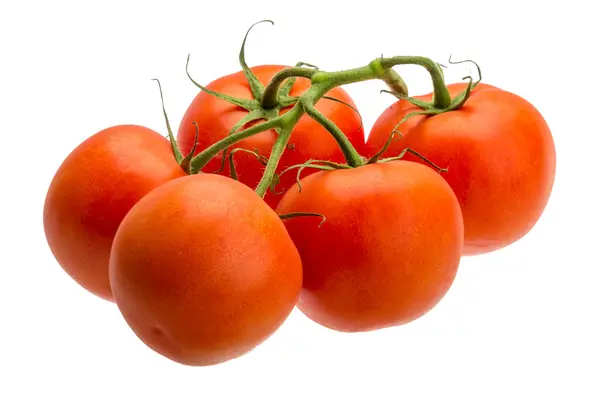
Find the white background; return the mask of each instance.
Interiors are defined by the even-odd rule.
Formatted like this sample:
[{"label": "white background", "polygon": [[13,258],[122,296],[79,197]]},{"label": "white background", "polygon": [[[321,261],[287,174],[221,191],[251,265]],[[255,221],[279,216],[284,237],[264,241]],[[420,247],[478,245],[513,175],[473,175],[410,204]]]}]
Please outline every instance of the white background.
[{"label": "white background", "polygon": [[[547,2],[519,1],[367,2],[301,1],[192,1],[11,1],[0,5],[0,184],[0,323],[0,397],[8,397],[370,397],[599,397],[600,349],[600,295],[598,154],[598,27],[591,1]],[[259,25],[249,38],[247,57],[249,64],[306,62],[331,70],[360,66],[381,55],[424,55],[444,63],[450,55],[478,60],[484,72],[484,81],[524,96],[542,112],[552,129],[557,147],[558,166],[554,192],[542,219],[527,237],[503,251],[463,260],[456,282],[446,297],[430,314],[407,326],[363,334],[341,334],[322,328],[295,311],[282,328],[262,346],[240,359],[210,368],[186,367],[164,359],[147,348],[131,333],[114,305],[91,296],[66,276],[49,252],[42,229],[42,206],[47,186],[63,158],[83,140],[102,128],[123,123],[143,124],[165,134],[155,76],[162,81],[169,113],[175,127],[197,90],[184,74],[185,57],[192,53],[191,72],[202,83],[238,70],[237,53],[246,29],[252,23],[265,18],[276,20],[275,26]],[[367,130],[393,98],[379,93],[381,82],[367,82],[346,87],[362,112]],[[415,67],[400,67],[414,95],[431,90],[426,73]],[[448,72],[448,81],[457,81],[470,71],[458,65]]]}]

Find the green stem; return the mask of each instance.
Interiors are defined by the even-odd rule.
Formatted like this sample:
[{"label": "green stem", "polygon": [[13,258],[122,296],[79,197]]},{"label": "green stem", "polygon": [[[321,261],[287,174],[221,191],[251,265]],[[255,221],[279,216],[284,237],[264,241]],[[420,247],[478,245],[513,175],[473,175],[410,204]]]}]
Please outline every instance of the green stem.
[{"label": "green stem", "polygon": [[275,74],[270,82],[266,87],[261,98],[261,107],[264,109],[274,109],[278,104],[279,89],[282,83],[289,78],[298,77],[311,78],[318,70],[299,67],[292,67],[290,68],[286,68]]},{"label": "green stem", "polygon": [[262,123],[256,125],[228,136],[210,146],[197,155],[191,162],[191,172],[196,173],[208,164],[212,158],[218,154],[219,152],[244,139],[276,127],[279,127],[286,114]]},{"label": "green stem", "polygon": [[237,181],[238,177],[236,168],[234,160],[234,154],[239,151],[251,154],[256,157],[257,161],[266,166],[268,159],[258,153],[258,151],[252,151],[242,148],[235,148],[229,153],[228,157],[230,170],[230,174],[231,178]]},{"label": "green stem", "polygon": [[391,69],[387,69],[381,79],[387,84],[391,91],[400,95],[408,95],[408,88],[406,84],[399,74],[395,70]]},{"label": "green stem", "polygon": [[236,98],[222,93],[215,92],[200,84],[194,80],[189,72],[189,67],[190,55],[188,54],[186,65],[186,73],[188,77],[192,83],[203,91],[215,97],[228,102],[232,104],[243,108],[247,110],[253,109],[254,104],[252,100]]},{"label": "green stem", "polygon": [[[293,77],[288,79],[287,79],[284,84],[282,84],[280,89],[279,92],[279,97],[288,97],[297,79],[297,77]],[[318,67],[314,65],[307,63],[303,62],[299,62],[294,66],[297,67],[308,67],[314,69],[318,69]],[[283,107],[282,103],[279,105]]]},{"label": "green stem", "polygon": [[245,59],[245,47],[248,36],[253,27],[261,23],[268,22],[274,25],[274,22],[270,20],[264,20],[254,23],[248,30],[245,36],[240,50],[239,57],[239,62],[241,66],[250,88],[254,98],[258,100],[261,98],[264,88],[262,84],[256,76],[251,70],[248,66]]},{"label": "green stem", "polygon": [[405,82],[398,73],[391,68],[384,68],[381,63],[381,59],[376,59],[370,63],[371,69],[376,73],[378,77],[386,83],[392,92],[396,93],[400,95],[407,96],[408,94],[408,89]]},{"label": "green stem", "polygon": [[263,198],[270,186],[282,156],[286,148],[294,126],[304,113],[302,106],[296,105],[291,111],[285,114],[278,137],[272,149],[262,177],[256,189],[255,190],[260,197]]},{"label": "green stem", "polygon": [[273,147],[263,175],[258,185],[255,190],[258,195],[263,199],[271,183],[274,175],[277,169],[280,160],[284,152],[291,133],[291,129],[287,128],[286,129],[282,129]]},{"label": "green stem", "polygon": [[183,169],[189,174],[190,174],[190,166],[191,160],[192,160],[196,150],[198,144],[199,136],[199,127],[197,122],[193,120],[192,124],[194,124],[195,128],[195,134],[194,143],[189,153],[181,160],[180,164]]},{"label": "green stem", "polygon": [[[256,109],[251,111],[247,114],[235,124],[229,132],[229,135],[231,135],[238,131],[242,127],[251,122],[259,119],[264,116],[264,112],[260,109]],[[225,167],[227,155],[227,147],[223,152],[222,158],[222,162],[220,168],[214,173],[221,173]]]},{"label": "green stem", "polygon": [[387,93],[390,94],[394,96],[398,99],[400,100],[404,100],[422,109],[429,109],[433,106],[429,102],[421,100],[411,97],[400,94],[399,93],[387,90],[382,90],[379,92],[383,93]]},{"label": "green stem", "polygon": [[326,88],[325,93],[335,87],[379,78],[379,76],[369,65],[362,67],[340,71],[334,72],[327,72],[317,71],[311,78],[313,84],[323,84]]},{"label": "green stem", "polygon": [[328,130],[331,135],[335,138],[340,147],[349,166],[354,167],[359,167],[364,163],[361,157],[351,143],[348,138],[335,123],[328,119],[314,107],[308,99],[302,97],[301,102],[306,113]]},{"label": "green stem", "polygon": [[373,61],[367,66],[335,72],[327,72],[299,67],[287,68],[277,73],[264,90],[260,103],[263,110],[276,108],[279,104],[280,86],[287,79],[297,77],[311,78],[311,87],[301,95],[295,105],[289,112],[231,135],[214,144],[197,155],[191,162],[191,172],[198,172],[219,152],[244,139],[270,129],[276,129],[279,134],[278,138],[272,149],[263,175],[256,189],[257,194],[263,198],[273,179],[281,157],[285,151],[294,126],[305,113],[324,126],[339,144],[350,167],[357,167],[363,165],[364,161],[338,126],[316,110],[315,105],[327,92],[336,87],[368,80],[381,79],[401,95],[406,95],[405,84],[398,74],[390,70],[394,65],[415,64],[425,67],[431,75],[435,93],[434,104],[435,109],[443,112],[451,103],[451,97],[445,85],[444,79],[436,63],[427,58],[412,56],[399,56],[388,58],[380,58]]},{"label": "green stem", "polygon": [[395,130],[391,133],[383,147],[374,155],[367,161],[367,164],[370,164],[377,163],[382,155],[387,151],[393,140],[397,135],[401,135],[401,133],[395,129],[393,129]]},{"label": "green stem", "polygon": [[159,88],[161,103],[163,114],[167,129],[170,143],[174,156],[177,162],[181,163],[183,156],[178,146],[169,121],[167,113],[165,109],[163,93],[161,84],[158,79],[151,79],[157,82]]},{"label": "green stem", "polygon": [[396,65],[407,64],[414,64],[419,65],[425,68],[431,76],[434,90],[434,107],[440,109],[444,109],[450,106],[452,99],[445,83],[443,74],[437,64],[429,58],[417,56],[398,56],[394,57],[381,59],[381,64],[386,70]]}]

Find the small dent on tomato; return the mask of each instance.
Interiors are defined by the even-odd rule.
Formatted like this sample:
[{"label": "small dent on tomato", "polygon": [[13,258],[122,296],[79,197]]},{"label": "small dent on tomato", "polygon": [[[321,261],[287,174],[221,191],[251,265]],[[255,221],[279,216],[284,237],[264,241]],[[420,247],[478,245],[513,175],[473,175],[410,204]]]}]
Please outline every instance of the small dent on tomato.
[{"label": "small dent on tomato", "polygon": [[161,338],[165,336],[165,335],[162,329],[158,326],[153,326],[151,329],[151,334],[156,337],[159,338]]}]

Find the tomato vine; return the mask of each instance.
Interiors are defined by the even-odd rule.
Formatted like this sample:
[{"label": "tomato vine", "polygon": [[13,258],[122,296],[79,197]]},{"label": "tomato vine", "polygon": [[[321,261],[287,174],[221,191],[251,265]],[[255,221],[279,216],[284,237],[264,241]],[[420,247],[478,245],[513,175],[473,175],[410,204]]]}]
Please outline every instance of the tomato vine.
[{"label": "tomato vine", "polygon": [[[463,106],[477,83],[470,76],[468,87],[461,93],[452,99],[439,64],[429,58],[421,56],[406,56],[382,57],[373,60],[365,66],[339,71],[323,71],[313,65],[301,63],[293,67],[286,68],[275,74],[269,84],[263,86],[247,65],[245,59],[245,45],[250,31],[256,24],[273,21],[265,20],[253,24],[245,35],[239,55],[239,61],[254,98],[250,100],[237,98],[210,90],[193,79],[188,71],[189,55],[186,64],[186,74],[197,87],[211,95],[247,110],[249,113],[234,126],[228,136],[206,148],[189,160],[186,171],[191,174],[199,173],[216,155],[242,140],[270,129],[276,129],[278,137],[267,160],[262,178],[255,190],[262,198],[272,184],[279,161],[287,147],[290,136],[294,127],[303,115],[307,115],[319,123],[334,137],[341,149],[349,167],[357,167],[379,161],[378,156],[367,160],[359,154],[339,127],[316,109],[315,104],[331,90],[336,87],[369,80],[382,80],[391,90],[382,90],[419,106],[423,109],[408,116],[423,115],[433,115],[457,109]],[[392,68],[399,65],[417,65],[425,68],[430,75],[435,94],[431,103],[416,100],[408,96],[408,89],[403,78]],[[311,87],[299,97],[292,97],[288,94],[296,78],[310,79]],[[176,158],[183,159],[169,125],[169,136]],[[257,120],[265,120],[248,128],[241,129],[244,125]],[[291,107],[288,112],[280,115],[280,110]],[[444,169],[436,166],[439,171]],[[393,158],[400,159],[401,155]]]}]

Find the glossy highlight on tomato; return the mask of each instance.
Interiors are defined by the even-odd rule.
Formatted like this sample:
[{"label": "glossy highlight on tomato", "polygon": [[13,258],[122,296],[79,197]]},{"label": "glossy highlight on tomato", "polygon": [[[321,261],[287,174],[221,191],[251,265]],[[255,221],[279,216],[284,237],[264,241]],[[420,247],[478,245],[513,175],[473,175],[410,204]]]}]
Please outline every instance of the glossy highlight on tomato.
[{"label": "glossy highlight on tomato", "polygon": [[[235,124],[249,113],[246,110],[201,91],[190,104],[180,124],[177,136],[177,141],[183,153],[189,153],[193,147],[196,131],[193,121],[197,123],[200,131],[196,154],[228,135]],[[340,163],[345,163],[343,153],[333,137],[318,123],[305,114],[294,127],[287,149],[280,161],[277,173],[292,165],[303,163],[312,159],[327,160]],[[365,145],[365,137],[360,115],[347,105],[354,107],[354,102],[344,89],[337,87],[326,94],[349,105],[323,98],[315,104],[316,109],[335,123],[342,130],[360,153]],[[238,98],[253,99],[252,93],[243,71],[241,71],[219,78],[207,85],[208,89]],[[254,189],[260,181],[264,168],[252,154],[235,153],[235,162],[239,181]],[[268,157],[279,133],[272,129],[242,140],[230,148],[242,148],[253,151],[257,150],[259,154]],[[265,86],[275,74],[286,67],[278,65],[263,65],[249,68]],[[290,93],[291,96],[298,96],[310,88],[310,80],[298,77]],[[202,171],[213,172],[220,170],[223,156],[219,154]],[[286,190],[296,182],[293,176],[285,174],[279,184],[279,190]],[[275,195],[269,191],[264,198],[267,203],[275,208],[281,196]],[[220,174],[230,176],[229,164],[225,161],[225,167]],[[254,121],[245,126],[248,127],[261,121]],[[307,169],[307,174],[313,172]]]},{"label": "glossy highlight on tomato", "polygon": [[[507,246],[519,240],[533,228],[545,209],[553,187],[556,165],[556,156],[553,138],[548,125],[538,110],[530,103],[517,95],[486,84],[478,84],[463,108],[433,116],[414,116],[397,128],[403,135],[391,144],[384,156],[394,156],[407,148],[416,151],[438,166],[449,169],[443,176],[453,189],[461,205],[465,226],[465,236],[464,255],[473,255],[491,252]],[[368,140],[368,153],[372,155],[382,147],[397,123],[410,113],[420,110],[407,101],[402,100],[395,103],[382,113],[372,128]],[[466,88],[466,83],[448,85],[450,93],[454,96]],[[424,163],[419,157],[407,153],[404,159]],[[431,95],[416,97],[423,100],[431,100]]]},{"label": "glossy highlight on tomato", "polygon": [[214,365],[240,356],[254,349],[279,328],[295,306],[302,283],[302,267],[299,254],[278,215],[250,188],[227,177],[211,174],[199,174],[183,177],[158,187],[138,202],[126,216],[116,234],[110,260],[110,279],[117,304],[128,324],[144,343],[160,354],[182,364],[194,366]]},{"label": "glossy highlight on tomato", "polygon": [[168,141],[158,133],[145,127],[134,125],[119,125],[102,130],[87,139],[71,152],[58,169],[49,187],[45,200],[43,215],[43,224],[48,245],[59,264],[77,283],[92,293],[109,301],[113,301],[108,274],[110,251],[114,236],[125,214],[147,193],[166,182],[187,175],[175,160]]},{"label": "glossy highlight on tomato", "polygon": [[301,187],[292,187],[284,196],[276,210],[281,214],[297,212],[318,213],[325,217],[324,223],[319,217],[301,217],[285,220],[286,226],[301,255],[304,275],[304,281],[298,308],[310,318],[329,328],[345,332],[359,332],[396,326],[416,320],[434,307],[451,287],[459,265],[463,240],[463,223],[459,205],[450,187],[435,171],[417,163],[402,160],[349,169],[319,172],[301,179]]},{"label": "glossy highlight on tomato", "polygon": [[[381,56],[361,66],[330,72],[300,61],[295,67],[264,65],[248,68],[244,57],[249,28],[238,55],[241,72],[221,75],[204,87],[189,76],[200,92],[191,100],[175,136],[165,108],[161,83],[157,80],[168,139],[145,127],[125,124],[100,131],[72,151],[55,174],[45,197],[43,220],[47,242],[58,263],[81,287],[115,304],[129,333],[156,354],[186,367],[219,365],[250,353],[276,333],[296,307],[315,323],[342,333],[360,333],[405,325],[424,317],[442,301],[453,287],[463,256],[487,253],[507,247],[529,233],[543,213],[554,185],[556,153],[550,128],[539,111],[522,97],[480,81],[447,85],[439,63],[420,55]],[[366,142],[360,114],[343,85],[379,79],[400,100],[380,114]],[[433,93],[409,99],[407,82],[392,68],[402,65],[418,65],[430,73]],[[471,63],[480,71],[475,61],[447,61],[452,64]]]}]

